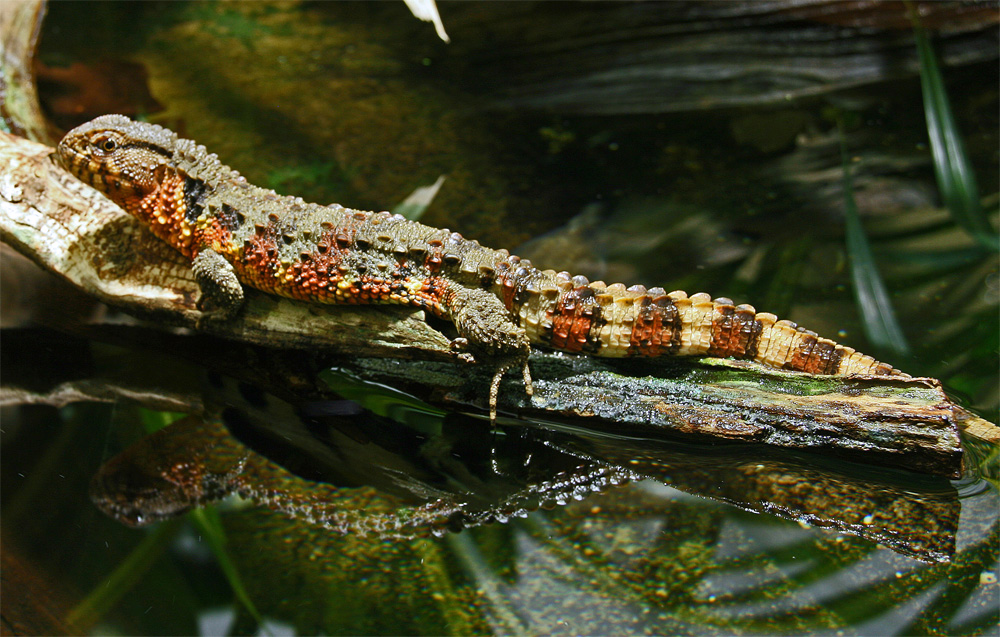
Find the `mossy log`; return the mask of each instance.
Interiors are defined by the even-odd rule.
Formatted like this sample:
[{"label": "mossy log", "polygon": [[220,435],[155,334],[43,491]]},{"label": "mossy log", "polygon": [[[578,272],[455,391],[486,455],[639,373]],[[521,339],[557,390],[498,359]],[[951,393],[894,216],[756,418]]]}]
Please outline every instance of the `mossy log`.
[{"label": "mossy log", "polygon": [[[207,321],[197,307],[198,288],[184,259],[94,190],[69,175],[52,161],[50,148],[0,132],[0,238],[39,265],[108,304],[164,326],[181,326],[233,340],[284,349],[320,350],[351,358],[342,364],[363,378],[402,385],[435,404],[484,406],[489,372],[457,362],[449,349],[449,339],[424,321],[420,311],[387,307],[319,307],[253,293],[240,317],[228,322]],[[531,400],[513,377],[502,387],[501,406],[533,419],[570,421],[587,426],[661,436],[744,442],[849,455],[854,459],[952,477],[960,474],[962,453],[958,426],[970,422],[993,438],[996,429],[951,403],[936,380],[924,378],[866,377],[852,378],[818,377],[769,369],[745,362],[694,360],[619,361],[535,352],[530,363],[537,383]]]}]

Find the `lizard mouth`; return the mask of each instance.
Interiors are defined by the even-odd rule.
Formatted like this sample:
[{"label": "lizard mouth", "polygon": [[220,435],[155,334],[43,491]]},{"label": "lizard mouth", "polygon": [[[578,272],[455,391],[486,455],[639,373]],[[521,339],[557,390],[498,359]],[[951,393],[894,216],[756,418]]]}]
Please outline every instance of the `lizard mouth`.
[{"label": "lizard mouth", "polygon": [[56,151],[57,162],[64,168],[73,174],[79,176],[78,166],[82,160],[83,156],[81,153],[68,144],[64,138],[58,145]]},{"label": "lizard mouth", "polygon": [[85,183],[102,192],[107,192],[107,186],[99,171],[88,168],[93,160],[90,156],[80,150],[65,138],[58,145],[56,151],[56,161],[60,166]]}]

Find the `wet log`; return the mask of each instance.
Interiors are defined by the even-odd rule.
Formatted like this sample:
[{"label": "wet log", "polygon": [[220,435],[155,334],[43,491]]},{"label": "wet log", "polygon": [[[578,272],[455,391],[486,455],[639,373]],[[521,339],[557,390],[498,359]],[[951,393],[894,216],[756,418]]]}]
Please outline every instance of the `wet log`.
[{"label": "wet log", "polygon": [[[345,402],[327,391],[305,401],[303,391],[288,392],[293,370],[265,350],[241,359],[238,346],[226,350],[170,335],[161,344],[153,333],[135,334],[142,347],[89,346],[86,340],[32,330],[4,331],[2,405],[41,404],[60,406],[77,401],[126,401],[152,408],[197,414],[138,442],[102,468],[93,484],[92,497],[107,513],[130,525],[151,523],[236,493],[290,516],[342,531],[408,536],[508,519],[546,503],[571,500],[575,492],[604,491],[624,482],[651,479],[688,492],[734,505],[864,537],[925,561],[948,560],[954,553],[959,509],[958,493],[945,479],[899,474],[754,446],[690,445],[624,436],[619,428],[612,436],[575,427],[564,429],[549,423],[524,431],[524,422],[500,422],[496,428],[470,427],[469,419],[426,410],[418,422],[411,410],[399,424],[380,420],[376,429],[358,429],[360,412],[329,407]],[[319,428],[303,424],[299,409],[273,394],[297,393],[296,403],[323,406],[332,413]],[[338,489],[302,476],[347,474],[365,490]],[[214,362],[228,377],[206,394],[202,367]],[[508,471],[494,474],[495,466],[522,467],[524,457],[532,457],[530,476]],[[180,460],[193,471],[181,483],[168,479]],[[248,426],[256,431],[256,452],[233,437],[236,432],[246,439]],[[410,491],[398,492],[402,468],[410,478]],[[255,383],[254,400],[240,399],[247,382]],[[228,408],[222,421],[211,404],[220,400]],[[422,445],[400,444],[420,431]],[[443,494],[441,484],[460,485]],[[393,409],[397,415],[406,411],[400,402]],[[58,354],[30,357],[47,349]]]},{"label": "wet log", "polygon": [[[692,360],[620,361],[535,351],[531,363],[536,382],[530,399],[512,378],[502,385],[500,407],[525,418],[552,423],[586,422],[588,428],[645,438],[750,443],[836,455],[859,461],[954,477],[959,476],[962,452],[958,425],[967,419],[978,420],[951,402],[937,380],[928,378],[836,377],[811,375],[772,369],[744,361],[709,359]],[[489,378],[479,370],[455,376],[447,365],[421,364],[419,373],[409,362],[362,358],[355,363],[362,379],[404,387],[423,395],[410,379],[418,375],[441,386],[429,399],[441,404],[482,406],[478,387]]]},{"label": "wet log", "polygon": [[[465,4],[446,7],[441,14],[453,38],[450,51],[457,54],[451,64],[468,65],[470,85],[501,106],[584,114],[662,113],[754,105],[781,104],[797,98],[819,95],[871,83],[917,75],[918,62],[907,5],[901,2],[866,2],[846,0],[752,0],[736,2],[585,3],[568,12],[561,4],[540,2]],[[922,24],[936,34],[936,44],[946,66],[973,64],[997,59],[997,5],[993,2],[913,2]]]},{"label": "wet log", "polygon": [[[453,362],[448,338],[426,323],[420,312],[394,308],[321,307],[250,293],[247,306],[237,319],[227,322],[206,321],[197,308],[198,290],[189,267],[180,256],[94,190],[70,176],[50,159],[51,149],[0,132],[0,238],[39,265],[104,302],[165,327],[181,326],[233,340],[279,348],[320,350],[353,358],[344,365],[367,379],[409,387],[433,403],[484,406],[488,371]],[[972,417],[948,400],[937,381],[927,379],[815,377],[733,361],[612,361],[537,352],[531,358],[537,393],[529,400],[519,384],[510,378],[502,390],[502,406],[532,419],[545,420],[560,418],[624,431],[637,428],[647,435],[760,443],[781,447],[847,454],[854,458],[956,477],[962,468],[959,424]],[[421,362],[405,364],[402,358],[422,358]]]},{"label": "wet log", "polygon": [[[956,489],[943,478],[900,473],[757,445],[722,446],[651,440],[663,433],[638,430],[638,437],[625,436],[627,427],[609,425],[613,435],[551,421],[534,424],[506,419],[488,428],[467,417],[425,407],[388,389],[361,383],[347,389],[344,375],[316,374],[292,355],[229,343],[134,329],[131,342],[113,346],[41,330],[3,331],[1,405],[46,404],[60,407],[75,401],[130,403],[194,415],[140,441],[103,467],[93,483],[92,496],[101,509],[129,525],[148,524],[237,493],[264,506],[333,530],[396,536],[419,535],[509,519],[531,510],[632,481],[653,480],[693,494],[730,503],[747,510],[771,514],[864,537],[925,561],[948,560],[954,553],[960,506]],[[397,422],[352,408],[338,393],[359,395],[376,412],[393,413]],[[349,476],[348,484],[365,486],[363,490],[334,488],[338,476]],[[190,470],[180,482],[172,469],[180,463]]]}]

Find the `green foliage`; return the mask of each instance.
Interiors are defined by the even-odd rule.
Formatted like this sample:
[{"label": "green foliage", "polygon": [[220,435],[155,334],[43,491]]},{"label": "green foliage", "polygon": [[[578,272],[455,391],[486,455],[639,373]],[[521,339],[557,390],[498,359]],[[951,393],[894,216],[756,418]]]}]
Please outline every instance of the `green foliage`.
[{"label": "green foliage", "polygon": [[270,35],[287,33],[287,29],[278,28],[266,23],[262,19],[281,10],[271,4],[259,3],[255,7],[255,3],[209,3],[193,2],[187,3],[180,13],[183,18],[197,22],[201,28],[215,36],[222,38],[230,38],[240,42],[250,50],[254,50],[256,40]]},{"label": "green foliage", "polygon": [[449,412],[430,405],[404,392],[388,386],[377,386],[371,383],[360,381],[350,374],[338,369],[331,369],[320,374],[320,378],[329,388],[345,398],[356,402],[365,409],[377,415],[387,417],[429,434],[439,433],[442,421]]},{"label": "green foliage", "polygon": [[181,526],[183,521],[179,518],[157,525],[105,579],[74,607],[67,618],[67,623],[82,632],[87,632],[109,613],[149,570],[168,548]]},{"label": "green foliage", "polygon": [[981,205],[978,187],[963,139],[952,112],[942,76],[930,41],[920,24],[915,12],[911,11],[914,24],[914,33],[920,61],[921,86],[936,179],[943,201],[957,223],[968,232],[982,245],[994,251],[1000,250],[1000,238],[991,226]]},{"label": "green foliage", "polygon": [[227,537],[218,512],[214,506],[191,511],[188,516],[201,535],[207,542],[216,561],[223,571],[236,598],[259,625],[263,624],[263,619],[248,594],[244,585],[238,569],[231,558],[226,547],[227,543]]},{"label": "green foliage", "polygon": [[856,300],[862,316],[864,329],[868,338],[875,346],[900,355],[908,353],[909,346],[897,319],[889,294],[880,274],[858,214],[854,198],[853,180],[845,143],[843,139],[843,129],[841,125],[841,153],[843,169],[843,187],[847,250]]},{"label": "green foliage", "polygon": [[143,428],[148,435],[166,427],[176,420],[185,417],[186,413],[159,411],[143,408],[139,408],[139,415]]}]

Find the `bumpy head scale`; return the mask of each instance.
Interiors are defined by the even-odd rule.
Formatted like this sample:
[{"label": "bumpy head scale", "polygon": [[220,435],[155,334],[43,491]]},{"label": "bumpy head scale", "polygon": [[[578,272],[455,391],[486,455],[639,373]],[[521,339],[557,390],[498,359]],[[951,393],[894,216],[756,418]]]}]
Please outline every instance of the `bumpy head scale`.
[{"label": "bumpy head scale", "polygon": [[58,155],[64,166],[75,175],[123,204],[139,199],[158,187],[157,170],[162,171],[172,160],[177,137],[173,132],[159,126],[133,121],[123,115],[105,115],[71,130],[58,145]]}]

